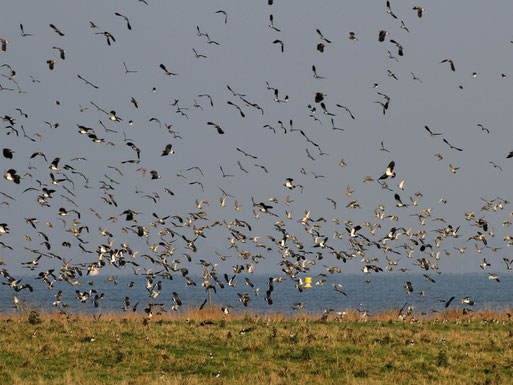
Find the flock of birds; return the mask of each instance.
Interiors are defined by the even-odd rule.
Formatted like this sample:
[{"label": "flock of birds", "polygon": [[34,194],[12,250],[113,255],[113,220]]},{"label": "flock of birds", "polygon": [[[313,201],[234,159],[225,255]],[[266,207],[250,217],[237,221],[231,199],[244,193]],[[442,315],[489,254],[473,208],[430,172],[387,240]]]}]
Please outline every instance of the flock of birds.
[{"label": "flock of birds", "polygon": [[[325,159],[340,169],[359,167],[338,154],[328,154],[324,149],[339,138],[317,134],[321,130],[331,135],[342,135],[360,117],[355,108],[337,102],[338,96],[315,90],[304,113],[308,120],[300,126],[281,110],[298,98],[261,79],[262,94],[252,94],[227,84],[224,93],[200,92],[192,99],[175,96],[160,115],[148,115],[137,94],[112,102],[101,96],[111,84],[92,72],[88,75],[67,69],[61,80],[68,82],[73,94],[83,101],[78,105],[68,105],[66,98],[52,101],[54,109],[66,108],[74,124],[33,119],[31,93],[42,88],[54,99],[49,72],[58,74],[73,56],[82,54],[71,45],[68,32],[54,21],[44,25],[19,24],[19,33],[1,31],[0,78],[3,177],[0,194],[0,282],[11,289],[16,306],[21,294],[33,291],[27,272],[53,290],[56,283],[67,284],[55,294],[54,306],[64,312],[63,290],[73,290],[77,302],[100,305],[105,296],[95,289],[94,279],[106,279],[116,285],[117,274],[133,274],[146,282],[147,303],[141,306],[150,319],[153,314],[167,310],[177,311],[186,302],[188,286],[202,286],[205,290],[205,306],[208,294],[229,287],[237,287],[237,298],[220,309],[227,314],[236,305],[247,307],[260,295],[270,306],[278,282],[291,279],[299,292],[304,290],[306,276],[314,276],[314,285],[332,285],[334,295],[347,296],[340,282],[349,267],[363,272],[367,284],[375,273],[418,271],[433,286],[441,270],[439,264],[452,255],[475,253],[479,257],[471,259],[496,284],[500,283],[499,270],[512,271],[513,259],[505,251],[513,242],[513,236],[496,237],[495,229],[512,225],[506,214],[510,201],[504,196],[483,197],[480,207],[464,212],[457,224],[432,214],[450,203],[441,196],[435,209],[423,203],[424,193],[408,189],[404,167],[382,140],[378,152],[384,155],[382,163],[374,167],[374,173],[341,188],[343,177],[302,168],[284,176],[278,187],[267,184],[266,175],[283,173],[268,164],[266,150],[250,151],[252,135],[235,142],[233,125],[223,123],[223,114],[239,120],[237,125],[252,125],[264,118],[256,135],[265,136],[265,141],[289,143],[288,151],[296,153],[313,168]],[[429,22],[429,11],[420,6],[408,7],[411,14],[399,16],[388,1],[377,9],[394,28],[375,30],[375,43],[391,63],[400,62],[409,52],[400,42],[402,36],[413,33],[417,22]],[[116,11],[108,27],[94,21],[83,22],[81,34],[93,48],[100,37],[110,51],[141,28],[137,19]],[[191,156],[185,142],[196,140],[186,127],[194,119],[214,147],[218,135],[238,158],[223,164],[224,151],[211,151]],[[286,7],[280,1],[266,0],[268,11],[269,44],[277,57],[288,54],[287,25],[279,23],[276,7]],[[24,49],[25,42],[40,36],[47,40],[46,58],[31,58],[33,73],[19,71],[10,54]],[[337,42],[318,28],[311,30],[317,43],[309,48],[319,58],[309,73],[321,88],[331,79],[321,71],[324,56]],[[194,60],[209,63],[222,45],[199,25],[195,27],[197,46],[187,48]],[[161,76],[150,92],[157,99],[170,80],[185,76],[171,64],[148,58],[147,68]],[[441,137],[437,161],[466,152],[463,147],[425,124],[423,141]],[[401,103],[389,96],[380,83],[368,83],[379,100],[370,102],[369,110],[377,106],[382,119]],[[232,21],[230,9],[219,9],[205,16],[215,26],[229,28]],[[143,70],[115,56],[108,60],[122,63],[122,74],[128,79],[137,78]],[[266,287],[256,288],[251,276],[259,271],[259,265],[271,270]],[[174,292],[170,298],[161,293],[168,280],[183,280],[183,292]],[[372,203],[359,197],[359,186],[374,186]],[[436,65],[448,65],[447,71],[457,72],[457,61],[442,57]],[[336,179],[336,191],[315,188],[328,178]],[[128,294],[120,306],[123,311],[138,311]],[[425,294],[408,281],[404,285],[405,295]],[[348,31],[344,38],[355,44],[363,43],[358,32]],[[459,299],[468,313],[477,300],[467,296]],[[403,81],[403,76],[388,69],[383,80]],[[315,192],[306,204],[316,201],[317,208],[310,209],[302,203],[309,190]],[[411,74],[411,80],[420,87],[429,80]],[[151,1],[137,0],[140,7],[153,8]],[[121,115],[108,105],[123,103]],[[450,173],[459,173],[461,168],[448,162]],[[503,166],[492,160],[493,171],[503,172]],[[476,126],[486,135],[491,131],[481,123]],[[218,171],[208,174],[198,162]],[[187,166],[174,171],[179,158]],[[447,309],[455,297],[442,301]],[[301,310],[304,304],[295,302],[294,309]],[[245,192],[235,194],[227,185]],[[500,157],[513,158],[513,151]],[[129,293],[133,280],[124,290]]]}]

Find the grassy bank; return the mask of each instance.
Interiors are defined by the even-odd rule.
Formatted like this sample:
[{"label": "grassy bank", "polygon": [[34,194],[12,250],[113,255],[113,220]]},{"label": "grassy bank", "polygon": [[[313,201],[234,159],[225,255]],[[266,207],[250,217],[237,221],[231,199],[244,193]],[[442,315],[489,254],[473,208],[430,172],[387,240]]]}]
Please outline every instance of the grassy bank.
[{"label": "grassy bank", "polygon": [[357,314],[347,314],[343,317],[330,316],[327,320],[312,316],[298,316],[295,320],[281,316],[223,315],[218,311],[190,312],[177,317],[163,316],[146,323],[141,315],[104,315],[99,319],[52,314],[36,317],[0,316],[0,383],[13,384],[231,384],[327,384],[331,383],[344,384],[504,384],[513,382],[513,323],[506,314],[481,313],[460,319],[461,313],[447,313],[430,319],[397,321],[397,313],[384,314],[364,320]]}]

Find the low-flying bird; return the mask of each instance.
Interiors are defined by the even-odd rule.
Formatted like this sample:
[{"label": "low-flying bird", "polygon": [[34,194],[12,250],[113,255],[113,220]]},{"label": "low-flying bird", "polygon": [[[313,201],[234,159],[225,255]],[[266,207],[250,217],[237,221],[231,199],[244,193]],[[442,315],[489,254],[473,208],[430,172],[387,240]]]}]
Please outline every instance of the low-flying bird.
[{"label": "low-flying bird", "polygon": [[429,281],[433,283],[436,283],[434,279],[428,275],[427,274],[423,274],[423,275],[427,281]]},{"label": "low-flying bird", "polygon": [[172,298],[174,302],[175,302],[177,306],[181,306],[182,304],[182,302],[177,292],[173,292],[172,295],[173,293],[173,298]]},{"label": "low-flying bird", "polygon": [[485,270],[486,268],[487,267],[492,265],[489,263],[488,262],[485,257],[484,259],[483,257],[483,263],[482,263],[479,265],[481,269]]},{"label": "low-flying bird", "polygon": [[453,296],[448,300],[446,301],[444,307],[447,308],[449,307],[452,302],[455,298],[455,296]]},{"label": "low-flying bird", "polygon": [[489,273],[489,280],[496,280],[499,284],[500,282],[500,278],[497,274],[491,273]]}]

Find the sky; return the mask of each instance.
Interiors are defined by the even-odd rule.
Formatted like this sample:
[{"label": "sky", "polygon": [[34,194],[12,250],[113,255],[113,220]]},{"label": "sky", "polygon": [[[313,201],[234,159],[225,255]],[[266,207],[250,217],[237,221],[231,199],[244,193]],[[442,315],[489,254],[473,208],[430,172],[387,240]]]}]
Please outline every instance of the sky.
[{"label": "sky", "polygon": [[[391,8],[397,19],[387,13],[386,1],[275,1],[271,7],[266,1],[99,1],[18,1],[5,4],[0,15],[0,38],[7,40],[6,52],[0,52],[0,117],[13,116],[18,135],[2,120],[0,147],[14,150],[13,159],[1,158],[3,175],[12,168],[22,177],[20,184],[1,178],[0,222],[8,225],[8,233],[0,235],[2,259],[11,275],[34,274],[60,266],[64,260],[74,265],[98,263],[98,246],[112,241],[111,249],[131,248],[140,267],[162,270],[148,259],[162,257],[163,246],[155,253],[147,246],[169,241],[167,263],[201,274],[200,259],[215,265],[218,272],[230,272],[234,266],[254,263],[253,274],[284,275],[282,261],[297,262],[286,250],[306,258],[308,271],[296,271],[298,277],[326,272],[326,266],[339,266],[343,274],[360,272],[366,264],[425,273],[417,264],[422,257],[439,267],[428,272],[475,272],[508,274],[503,258],[511,258],[506,238],[510,230],[512,159],[505,158],[513,148],[511,125],[513,40],[509,19],[513,5],[506,1],[428,1],[420,19],[411,1],[391,1]],[[331,252],[356,253],[346,228],[362,225],[361,234],[378,244],[366,244],[363,252],[344,263]],[[204,215],[187,226],[180,225],[178,218],[168,218],[164,225],[151,226],[155,216],[189,218],[204,210]],[[458,230],[459,238],[448,236],[436,248],[434,238],[449,225]],[[377,181],[392,160],[396,177],[384,179],[390,190],[383,188]],[[107,263],[101,274],[132,274],[131,267],[120,269]],[[78,125],[92,128],[101,144],[79,133]],[[37,201],[44,188],[56,190],[42,207]],[[192,229],[207,226],[195,242],[196,252],[187,247],[187,241],[197,238]],[[404,234],[409,228],[414,240],[434,246],[422,251]],[[121,213],[129,209],[137,211],[136,222],[125,220]],[[274,216],[260,211],[252,202],[269,204]],[[404,233],[394,240],[383,240],[393,227]],[[315,93],[322,93],[328,114],[315,101]],[[329,40],[321,54],[315,47],[323,41],[317,29]],[[139,237],[132,226],[144,226],[149,236]],[[476,217],[489,222],[487,231],[475,224]],[[375,217],[377,205],[384,206],[384,219]],[[380,104],[386,101],[378,92],[390,97],[385,115]],[[52,185],[50,173],[67,180]],[[51,161],[59,157],[58,171],[49,169]],[[377,41],[380,30],[389,32],[384,42]],[[247,105],[226,86],[262,110]],[[483,233],[489,249],[483,241],[467,238]],[[114,110],[121,121],[110,121],[109,112]],[[175,153],[160,156],[169,143]],[[22,265],[43,254],[37,265]],[[229,225],[234,219],[246,222],[248,226]],[[279,245],[283,232],[289,235],[285,246]],[[35,229],[24,218],[38,218]],[[235,230],[243,235],[232,247]],[[397,207],[396,192],[407,207]],[[77,238],[71,231],[87,225]],[[116,12],[129,18],[131,30]],[[401,57],[392,39],[404,47]],[[284,186],[287,178],[292,178],[293,190]],[[108,46],[105,30],[115,38]],[[314,245],[327,236],[326,247]],[[49,25],[54,24],[65,36],[58,35]],[[65,49],[65,61],[54,47]],[[31,36],[21,36],[20,23]],[[360,208],[345,207],[355,199]],[[269,28],[270,14],[278,31]],[[97,229],[106,229],[112,235],[102,236]],[[466,221],[465,213],[472,211],[476,216]],[[151,180],[151,170],[158,172],[159,179]],[[48,160],[31,155],[42,151]],[[425,127],[443,135],[430,136]],[[483,257],[491,264],[483,272]],[[308,210],[311,220],[300,223]],[[399,261],[398,265],[389,265],[386,258]],[[176,75],[167,76],[160,64]],[[47,235],[50,249],[41,243]],[[223,135],[208,121],[221,126]],[[313,77],[312,64],[321,78]],[[355,119],[338,105],[349,108]],[[56,60],[51,71],[47,60]],[[70,215],[58,215],[61,207]],[[198,208],[195,201],[208,200]],[[367,222],[376,230],[370,235]],[[358,40],[348,39],[352,31]]]}]

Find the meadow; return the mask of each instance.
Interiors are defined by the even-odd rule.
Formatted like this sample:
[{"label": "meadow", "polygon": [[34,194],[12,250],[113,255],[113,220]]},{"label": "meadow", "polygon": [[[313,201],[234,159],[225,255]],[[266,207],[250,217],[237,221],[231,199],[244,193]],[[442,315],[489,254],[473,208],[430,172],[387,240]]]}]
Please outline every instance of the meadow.
[{"label": "meadow", "polygon": [[13,384],[123,384],[127,385],[144,384],[280,384],[496,384],[513,383],[513,324],[507,315],[488,312],[463,316],[457,310],[422,319],[410,316],[400,322],[396,312],[383,313],[372,317],[363,317],[357,313],[337,314],[326,317],[300,314],[293,318],[278,315],[224,314],[218,310],[208,309],[202,311],[192,310],[179,315],[162,314],[149,321],[144,316],[135,314],[113,314],[96,317],[81,315],[73,316],[58,314],[3,315],[0,320],[0,383]]}]

